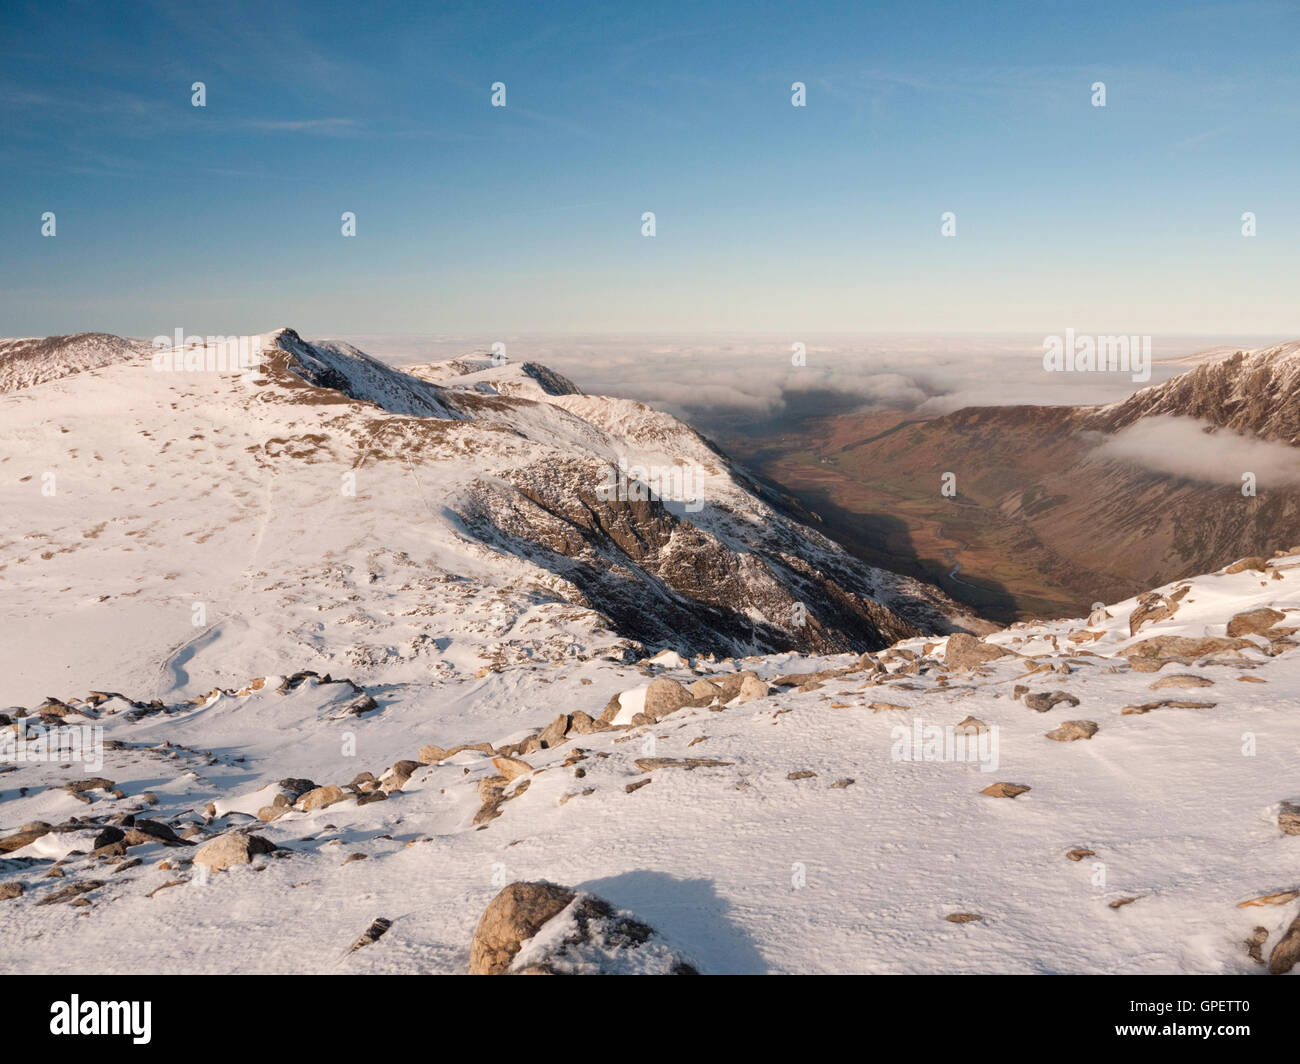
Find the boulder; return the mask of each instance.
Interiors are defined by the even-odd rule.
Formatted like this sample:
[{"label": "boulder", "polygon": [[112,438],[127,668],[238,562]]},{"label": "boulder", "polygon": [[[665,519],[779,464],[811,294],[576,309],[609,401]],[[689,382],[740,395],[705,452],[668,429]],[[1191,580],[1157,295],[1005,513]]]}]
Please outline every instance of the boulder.
[{"label": "boulder", "polygon": [[651,681],[646,692],[643,713],[655,722],[693,702],[694,697],[689,690],[680,683],[668,677],[658,677]]},{"label": "boulder", "polygon": [[51,831],[52,825],[38,820],[25,825],[15,833],[0,840],[0,854],[12,852],[22,848]]},{"label": "boulder", "polygon": [[248,835],[238,832],[229,832],[214,839],[199,848],[194,857],[194,863],[205,867],[210,871],[216,871],[243,864],[250,864],[254,856],[275,851],[275,846],[268,840],[258,835]]},{"label": "boulder", "polygon": [[1290,925],[1272,951],[1269,958],[1269,970],[1272,975],[1287,975],[1300,960],[1300,916],[1297,916]]},{"label": "boulder", "polygon": [[953,669],[971,669],[1003,657],[1012,656],[1012,652],[996,645],[987,643],[967,633],[955,633],[949,636],[944,655],[944,664]]},{"label": "boulder", "polygon": [[329,806],[347,798],[349,794],[336,785],[325,785],[314,789],[301,796],[296,803],[296,808],[305,812],[309,812]]},{"label": "boulder", "polygon": [[742,680],[735,699],[737,705],[743,704],[754,699],[768,697],[771,691],[767,683],[754,675],[746,675]]},{"label": "boulder", "polygon": [[510,781],[533,772],[533,768],[529,763],[521,759],[512,757],[498,756],[493,759],[493,765],[506,780]]},{"label": "boulder", "polygon": [[1236,574],[1249,570],[1261,572],[1266,572],[1267,562],[1262,558],[1255,556],[1243,558],[1231,564],[1223,571],[1227,574]]},{"label": "boulder", "polygon": [[1251,634],[1263,634],[1285,619],[1285,614],[1277,610],[1265,607],[1238,613],[1229,620],[1226,633],[1230,637],[1238,637]]},{"label": "boulder", "polygon": [[1039,712],[1047,712],[1058,704],[1064,702],[1073,707],[1077,706],[1081,703],[1077,697],[1067,692],[1057,690],[1052,692],[1043,692],[1026,695],[1024,701],[1026,706]]},{"label": "boulder", "polygon": [[1056,729],[1044,734],[1047,738],[1062,742],[1076,741],[1082,739],[1089,739],[1099,731],[1099,725],[1091,721],[1065,721]]},{"label": "boulder", "polygon": [[515,974],[696,974],[695,968],[665,943],[652,928],[593,895],[543,882],[516,882],[506,887],[490,902],[479,921],[471,944],[469,970],[470,975]]}]

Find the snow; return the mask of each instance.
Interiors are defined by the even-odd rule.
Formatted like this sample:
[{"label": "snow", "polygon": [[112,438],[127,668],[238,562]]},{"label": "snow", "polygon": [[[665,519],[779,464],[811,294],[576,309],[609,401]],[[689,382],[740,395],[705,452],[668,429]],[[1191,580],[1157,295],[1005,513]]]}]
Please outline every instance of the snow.
[{"label": "snow", "polygon": [[[89,818],[87,829],[46,835],[0,859],[0,882],[22,881],[26,894],[0,903],[0,969],[9,972],[464,972],[477,919],[504,882],[540,878],[595,894],[650,925],[705,972],[1111,972],[1256,973],[1241,943],[1259,925],[1273,944],[1300,903],[1239,908],[1249,898],[1299,887],[1300,839],[1278,831],[1279,803],[1300,801],[1300,651],[1275,641],[1150,673],[1133,671],[1122,651],[1156,635],[1222,635],[1234,614],[1268,605],[1300,628],[1300,554],[1273,559],[1267,572],[1210,573],[1160,589],[1188,588],[1174,616],[1128,633],[1135,600],[1109,605],[1110,619],[1018,624],[989,638],[1015,653],[970,676],[884,654],[889,676],[862,670],[737,705],[683,708],[650,727],[630,727],[654,674],[683,681],[750,668],[763,677],[857,666],[857,656],[784,654],[714,662],[665,653],[636,665],[595,609],[560,601],[538,567],[470,540],[444,512],[470,479],[579,444],[635,457],[639,443],[607,432],[593,410],[644,428],[656,420],[570,394],[524,405],[491,452],[469,452],[472,424],[448,415],[438,458],[414,432],[384,460],[356,459],[381,433],[412,425],[379,405],[279,401],[277,392],[215,377],[154,374],[146,362],[105,366],[0,396],[0,514],[6,638],[0,641],[0,706],[107,691],[167,708],[143,713],[121,697],[75,708],[105,729],[104,774],[126,797],[97,789],[83,804],[61,786],[84,775],[79,766],[36,761],[0,774],[0,839],[30,822]],[[512,743],[579,709],[595,717],[618,694],[617,726],[523,755],[534,771],[512,785],[498,818],[475,825],[493,758],[470,750],[419,770],[384,802],[339,804],[252,826],[283,852],[200,879],[189,847],[132,847],[144,863],[119,873],[86,853],[101,820],[125,813],[214,834],[248,824],[287,776],[342,786],[366,770],[378,777],[426,744]],[[898,728],[953,725],[970,715],[998,729],[998,764],[893,759]],[[1037,713],[1012,696],[1015,685],[1071,692],[1081,703]],[[85,907],[35,904],[70,881],[104,879]],[[1067,719],[1098,722],[1094,738],[1062,744],[1043,737]],[[455,415],[457,391],[375,391],[376,403],[431,395]],[[376,944],[339,956],[379,916],[394,924]],[[329,672],[363,687],[378,707],[359,716],[339,715],[357,694]],[[1170,698],[1216,704],[1124,715],[1124,707]],[[945,639],[920,637],[897,647],[941,662]],[[691,768],[637,766],[643,758],[706,758],[724,763]],[[1173,673],[1213,680],[1197,690],[1151,690]],[[526,949],[520,963],[572,929],[561,919]],[[979,794],[993,780],[1029,785],[1015,800]],[[699,454],[688,430],[657,455]],[[292,467],[267,458],[286,444],[303,452]],[[356,469],[357,495],[340,494],[340,473]],[[742,519],[705,514],[726,536]],[[45,470],[57,473],[58,494],[41,495]],[[957,910],[984,916],[960,926],[943,918]],[[1066,636],[1087,628],[1101,638],[1073,645]],[[322,674],[287,688],[304,667]],[[765,520],[752,498],[743,519]],[[67,877],[45,878],[55,859]]]}]

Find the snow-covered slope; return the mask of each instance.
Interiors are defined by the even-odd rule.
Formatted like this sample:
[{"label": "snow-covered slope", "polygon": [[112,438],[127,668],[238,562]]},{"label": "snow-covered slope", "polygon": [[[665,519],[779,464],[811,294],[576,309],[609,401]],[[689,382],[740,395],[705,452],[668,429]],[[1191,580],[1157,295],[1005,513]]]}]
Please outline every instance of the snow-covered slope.
[{"label": "snow-covered slope", "polygon": [[[633,656],[668,645],[684,652],[876,648],[914,631],[979,626],[932,588],[862,565],[764,500],[724,458],[676,419],[625,401],[583,396],[535,367],[487,366],[436,381],[390,368],[343,344],[311,344],[288,328],[267,334],[255,367],[223,373],[205,349],[157,358],[146,348],[87,371],[0,396],[0,579],[11,637],[0,642],[0,700],[30,701],[66,684],[130,689],[150,698],[193,694],[252,675],[310,669],[393,683],[427,683],[511,662]],[[695,501],[601,494],[622,461],[633,487],[638,467],[690,471]],[[532,387],[534,397],[507,394],[509,382]]]},{"label": "snow-covered slope", "polygon": [[100,333],[87,333],[40,338],[0,339],[0,393],[9,392],[121,362],[137,359],[151,349],[146,342]]},{"label": "snow-covered slope", "polygon": [[1144,389],[1124,401],[1089,411],[1088,424],[1111,432],[1131,425],[1142,419],[1157,416],[1198,418],[1212,425],[1267,440],[1300,446],[1300,339],[1252,351],[1237,351],[1228,357],[1218,357],[1198,364],[1196,368],[1161,384]]},{"label": "snow-covered slope", "polygon": [[[543,879],[589,891],[638,914],[703,972],[1261,972],[1300,915],[1300,546],[1268,561],[1255,559],[1065,622],[1015,626],[988,638],[908,639],[874,657],[778,655],[741,661],[573,662],[455,677],[438,687],[277,676],[245,680],[187,703],[58,686],[63,701],[27,705],[19,730],[47,722],[102,725],[108,748],[96,769],[24,763],[0,779],[0,969],[22,972],[464,972],[477,917],[505,882]],[[248,831],[276,848],[215,872],[213,840]],[[351,953],[348,946],[379,917],[392,922],[384,937]],[[942,758],[965,731],[979,736],[959,760]]]}]

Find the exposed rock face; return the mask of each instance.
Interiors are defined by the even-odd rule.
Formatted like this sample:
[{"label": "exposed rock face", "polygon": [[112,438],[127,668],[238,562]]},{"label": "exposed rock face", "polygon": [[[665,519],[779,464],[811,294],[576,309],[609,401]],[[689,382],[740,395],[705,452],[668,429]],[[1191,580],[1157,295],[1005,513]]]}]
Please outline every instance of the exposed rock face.
[{"label": "exposed rock face", "polygon": [[[656,498],[602,499],[595,492],[607,472],[595,461],[578,458],[518,468],[502,479],[475,484],[460,512],[467,529],[492,545],[529,558],[573,585],[576,603],[601,610],[618,633],[647,645],[668,646],[694,653],[798,650],[827,653],[876,649],[920,632],[918,625],[943,626],[942,612],[917,589],[914,603],[904,594],[885,590],[890,580],[839,551],[818,535],[771,511],[761,522],[742,521],[724,504],[710,505],[709,522],[689,513],[680,517]],[[736,550],[728,541],[747,540],[747,550]],[[728,530],[725,539],[713,531],[721,524]],[[726,468],[726,460],[718,454],[715,464]],[[876,600],[887,596],[892,606]]]},{"label": "exposed rock face", "polygon": [[1123,403],[1107,409],[1107,427],[1119,428],[1153,415],[1168,415],[1201,419],[1219,427],[1293,445],[1300,444],[1300,348],[1293,342],[1254,351],[1239,351],[1225,360],[1207,363],[1151,389],[1142,390]]},{"label": "exposed rock face", "polygon": [[206,867],[210,871],[217,871],[238,865],[251,863],[253,856],[271,852],[276,848],[269,840],[257,835],[248,835],[238,832],[229,832],[205,844],[195,854],[193,863]]},{"label": "exposed rock face", "polygon": [[505,887],[490,903],[480,919],[471,944],[469,974],[696,974],[695,969],[660,940],[653,929],[592,895],[543,882],[518,882]]},{"label": "exposed rock face", "polygon": [[1280,806],[1278,817],[1278,826],[1285,835],[1300,835],[1300,803],[1293,803],[1283,801]]}]

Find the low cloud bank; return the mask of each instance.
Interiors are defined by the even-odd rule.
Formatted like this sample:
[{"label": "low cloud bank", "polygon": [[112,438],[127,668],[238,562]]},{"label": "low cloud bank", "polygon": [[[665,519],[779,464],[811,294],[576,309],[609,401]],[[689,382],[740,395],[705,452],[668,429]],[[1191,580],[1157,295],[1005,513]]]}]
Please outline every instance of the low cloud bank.
[{"label": "low cloud bank", "polygon": [[1300,484],[1300,448],[1239,435],[1227,429],[1215,429],[1207,422],[1198,419],[1158,416],[1143,419],[1109,438],[1091,453],[1095,458],[1130,462],[1155,472],[1219,484],[1242,485],[1244,473],[1254,473],[1257,490]]},{"label": "low cloud bank", "polygon": [[[778,418],[810,393],[832,393],[865,406],[941,413],[966,406],[1021,404],[1079,405],[1120,401],[1141,387],[1126,373],[1048,373],[1043,368],[1043,335],[789,337],[757,336],[560,336],[531,337],[443,336],[351,336],[343,339],[397,366],[491,351],[493,342],[503,342],[510,359],[538,361],[573,379],[584,391],[641,400],[693,420]],[[1159,360],[1183,357],[1223,341],[1222,337],[1154,337],[1152,385],[1188,369],[1188,364],[1161,365]]]}]

